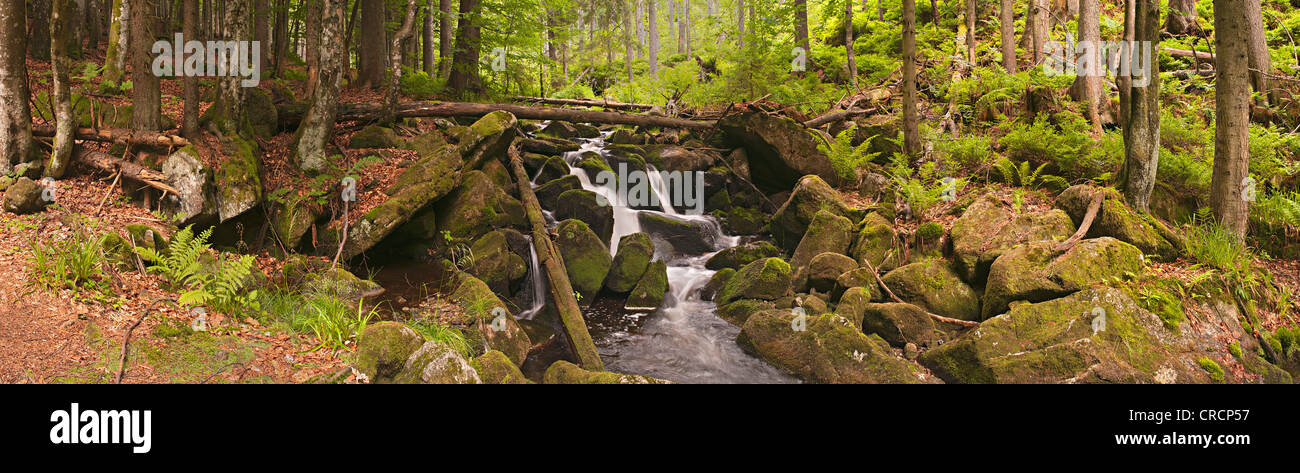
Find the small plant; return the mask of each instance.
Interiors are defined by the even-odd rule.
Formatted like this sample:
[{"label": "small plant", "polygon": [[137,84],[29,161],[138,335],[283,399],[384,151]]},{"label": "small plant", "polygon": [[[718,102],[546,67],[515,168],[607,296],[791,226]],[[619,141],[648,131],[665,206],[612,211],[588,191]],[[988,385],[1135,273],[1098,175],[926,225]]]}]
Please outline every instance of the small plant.
[{"label": "small plant", "polygon": [[364,330],[370,320],[377,316],[377,307],[366,311],[362,301],[358,301],[355,307],[339,299],[325,296],[315,296],[306,300],[304,310],[294,312],[291,324],[295,330],[311,331],[322,343],[316,348],[346,349],[348,343]]},{"label": "small plant", "polygon": [[914,174],[908,163],[906,156],[898,152],[893,159],[893,163],[887,171],[893,182],[899,197],[909,205],[914,215],[918,217],[923,217],[926,211],[943,199],[945,194],[955,196],[957,192],[965,186],[967,182],[964,178],[960,179],[942,178],[938,176],[937,165],[933,162],[924,163]]},{"label": "small plant", "polygon": [[1024,161],[1017,165],[1006,157],[1001,157],[994,163],[994,167],[998,172],[1004,182],[1010,185],[1032,188],[1045,187],[1055,192],[1060,192],[1069,187],[1069,182],[1058,176],[1043,174],[1043,171],[1049,163],[1043,163],[1031,172],[1031,166],[1028,161]]},{"label": "small plant", "polygon": [[828,156],[835,171],[840,178],[847,181],[854,181],[857,177],[857,170],[861,165],[874,159],[879,153],[869,153],[871,141],[877,136],[872,136],[856,146],[851,143],[856,135],[856,124],[851,126],[837,134],[833,140],[825,140],[823,136],[819,134],[814,135],[823,139],[817,148]]},{"label": "small plant", "polygon": [[209,305],[222,312],[231,312],[249,305],[258,299],[256,290],[245,294],[244,288],[251,279],[255,258],[250,255],[231,256],[219,255],[209,264],[205,265],[202,260],[210,246],[207,241],[212,232],[212,227],[195,236],[190,225],[175,234],[166,250],[160,252],[152,248],[136,247],[137,251],[144,260],[154,263],[147,271],[163,275],[175,289],[184,290],[178,301],[181,305],[190,306]]},{"label": "small plant", "polygon": [[89,282],[96,281],[103,275],[102,266],[105,259],[102,248],[105,237],[101,235],[90,236],[85,229],[77,231],[72,237],[47,242],[34,237],[32,243],[32,256],[30,261],[34,284],[49,289],[74,288],[80,287]]},{"label": "small plant", "polygon": [[1197,362],[1200,367],[1208,373],[1212,381],[1216,383],[1222,383],[1225,379],[1225,372],[1218,364],[1211,359],[1205,356],[1198,358]]},{"label": "small plant", "polygon": [[473,348],[459,329],[445,326],[430,318],[425,317],[407,322],[407,325],[421,334],[425,339],[445,344],[468,358],[473,356]]}]

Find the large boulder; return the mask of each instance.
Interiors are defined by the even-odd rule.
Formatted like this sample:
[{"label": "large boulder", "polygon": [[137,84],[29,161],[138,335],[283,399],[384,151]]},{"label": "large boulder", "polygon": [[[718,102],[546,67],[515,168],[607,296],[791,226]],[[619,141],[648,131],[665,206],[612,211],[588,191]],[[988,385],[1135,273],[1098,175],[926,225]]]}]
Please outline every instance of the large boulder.
[{"label": "large boulder", "polygon": [[36,182],[26,177],[21,177],[5,190],[3,201],[3,210],[17,214],[26,214],[36,212],[44,208],[47,203],[42,197],[44,187]]},{"label": "large boulder", "polygon": [[832,292],[840,275],[859,268],[857,261],[852,258],[839,253],[826,252],[813,257],[804,273],[807,282],[806,287],[810,289],[814,289],[824,294],[828,294]]},{"label": "large boulder", "polygon": [[875,211],[864,217],[849,253],[861,265],[865,267],[869,265],[879,271],[889,271],[896,268],[902,264],[903,257],[900,250],[901,243],[895,230],[888,220]]},{"label": "large boulder", "polygon": [[829,314],[817,316],[797,315],[791,311],[778,309],[760,312],[749,316],[736,340],[742,349],[809,382],[841,384],[875,384],[879,383],[912,384],[930,381],[921,368],[910,362],[894,355],[888,344],[878,336],[863,334],[851,321],[839,315]]},{"label": "large boulder", "polygon": [[[170,154],[162,163],[161,169],[168,181],[181,194],[162,200],[164,211],[173,216],[183,215],[182,224],[214,219],[217,214],[217,207],[211,172],[204,164],[194,146],[186,146]],[[283,231],[279,234],[284,238]]]},{"label": "large boulder", "polygon": [[641,278],[628,297],[625,304],[624,309],[630,311],[650,311],[657,310],[663,304],[665,295],[669,287],[667,276],[667,264],[663,261],[656,261],[649,264]]},{"label": "large boulder", "polygon": [[585,138],[597,138],[600,134],[598,129],[592,126],[586,124],[566,122],[566,121],[553,120],[540,130],[539,133],[551,137],[564,139]]},{"label": "large boulder", "polygon": [[348,143],[348,147],[354,149],[387,148],[396,148],[401,145],[402,141],[395,131],[390,128],[377,125],[371,125],[362,129],[352,136]]},{"label": "large boulder", "polygon": [[472,170],[481,168],[485,162],[491,159],[504,159],[506,151],[513,141],[517,133],[517,118],[512,114],[505,111],[494,111],[482,117],[469,127],[468,136],[463,136],[457,145],[466,163],[467,168]]},{"label": "large boulder", "polygon": [[405,366],[406,360],[422,346],[425,340],[418,332],[403,324],[395,322],[379,322],[368,326],[358,337],[354,366],[360,373],[365,375],[372,384],[392,383]]},{"label": "large boulder", "polygon": [[585,370],[570,362],[561,360],[554,363],[548,368],[543,376],[543,384],[673,384],[672,382],[641,375],[633,375],[610,372],[598,372]]},{"label": "large boulder", "polygon": [[604,287],[612,292],[621,294],[631,292],[641,279],[652,259],[654,254],[654,246],[648,234],[639,232],[623,236],[620,240],[616,253],[604,282]]},{"label": "large boulder", "polygon": [[986,318],[1005,312],[1012,301],[1040,302],[1067,295],[1093,283],[1140,273],[1143,265],[1141,251],[1132,245],[1109,237],[1079,241],[1075,246],[1062,254],[1053,250],[1054,242],[1036,242],[1023,245],[1005,253],[992,264],[984,295],[982,315]]},{"label": "large boulder", "polygon": [[437,227],[439,232],[449,232],[451,237],[459,239],[473,239],[495,228],[514,226],[522,227],[526,225],[526,219],[522,203],[495,185],[487,175],[479,171],[470,171],[465,173],[459,186],[436,203],[434,207],[437,218]]},{"label": "large boulder", "polygon": [[661,171],[702,171],[711,168],[717,161],[717,157],[702,151],[694,151],[678,145],[666,144],[653,144],[644,146],[645,158],[647,162],[654,165]]},{"label": "large boulder", "polygon": [[450,324],[461,330],[464,334],[471,347],[475,348],[477,354],[482,354],[487,349],[502,351],[516,365],[522,366],[532,344],[527,334],[510,313],[505,303],[482,281],[467,273],[457,272],[453,277],[456,285],[449,298],[461,308],[460,312],[453,315]]},{"label": "large boulder", "polygon": [[854,225],[848,218],[842,217],[823,210],[816,213],[808,228],[793,254],[790,263],[795,269],[795,286],[800,289],[805,285],[807,278],[807,267],[815,256],[825,253],[845,254],[853,240],[853,233]]},{"label": "large boulder", "polygon": [[813,218],[820,211],[825,211],[837,216],[847,217],[854,221],[856,213],[841,200],[838,192],[832,188],[821,178],[812,175],[801,178],[788,198],[775,213],[769,223],[769,229],[776,243],[786,251],[793,251],[801,240]]},{"label": "large boulder", "polygon": [[789,118],[757,112],[746,112],[726,116],[717,123],[731,145],[745,148],[753,183],[774,190],[789,189],[800,177],[811,174],[819,176],[828,182],[838,185],[839,177],[835,172],[827,155],[818,148],[818,143],[824,143],[825,136],[818,136],[801,124]]},{"label": "large boulder", "polygon": [[520,256],[510,250],[505,232],[500,230],[495,230],[485,234],[476,240],[471,246],[473,258],[467,271],[484,282],[497,294],[508,298],[511,292],[510,282],[520,278],[527,270],[526,264]]},{"label": "large boulder", "polygon": [[922,354],[919,361],[948,382],[978,383],[1210,383],[1210,376],[1195,361],[1204,353],[1191,330],[1170,331],[1158,316],[1142,308],[1124,290],[1108,287],[1090,287],[1066,297],[1039,303],[1016,305],[1007,313],[985,321],[956,339]]},{"label": "large boulder", "polygon": [[1075,227],[1069,216],[1059,210],[1014,215],[1000,199],[991,195],[984,195],[971,204],[952,225],[950,235],[957,272],[968,282],[977,285],[986,277],[990,265],[1004,252],[1027,242],[1064,240],[1074,233]]},{"label": "large boulder", "polygon": [[580,179],[575,175],[564,175],[566,176],[548,181],[534,189],[534,193],[538,200],[540,206],[545,209],[553,210],[557,208],[559,195],[571,190],[578,190],[582,189]]},{"label": "large boulder", "polygon": [[934,258],[902,266],[884,275],[882,279],[886,287],[903,300],[945,317],[974,321],[980,319],[980,301],[974,290],[960,279],[945,260]]},{"label": "large boulder", "polygon": [[720,238],[722,236],[716,221],[703,218],[689,218],[674,216],[653,212],[638,212],[637,217],[643,231],[651,235],[653,240],[668,247],[677,254],[693,255],[715,251],[721,243]]},{"label": "large boulder", "polygon": [[763,311],[775,309],[776,305],[770,301],[754,299],[739,299],[724,305],[718,306],[715,310],[715,315],[737,326],[743,326],[750,316]]},{"label": "large boulder", "polygon": [[935,323],[924,308],[908,303],[870,303],[862,305],[863,313],[861,326],[864,333],[876,334],[893,346],[901,348],[911,343],[923,348],[938,344],[940,338],[936,336]]},{"label": "large boulder", "polygon": [[[348,229],[348,237],[343,249],[343,259],[349,259],[370,249],[401,227],[432,202],[442,200],[456,189],[461,176],[459,159],[439,160],[439,154],[418,162],[399,176],[395,184],[385,191],[389,198],[365,214],[357,222],[352,222]],[[329,242],[337,244],[341,230],[341,222],[335,222],[327,233]],[[483,174],[478,172],[476,178],[467,183],[471,186],[483,187],[483,183],[491,184]],[[468,239],[475,237],[487,231],[471,235],[455,235]],[[443,217],[443,211],[437,211],[437,217]],[[462,182],[461,189],[466,186]]]},{"label": "large boulder", "polygon": [[[533,171],[532,178],[534,182],[541,183],[548,183],[566,176],[570,175],[570,169],[563,159],[557,156],[552,156],[544,159],[537,170]],[[577,179],[576,175],[573,179]]]},{"label": "large boulder", "polygon": [[[281,202],[271,216],[271,224],[276,236],[280,239],[287,249],[292,250],[298,247],[319,216],[320,207],[308,196],[292,196]],[[193,217],[187,217],[187,221],[192,221]]]},{"label": "large boulder", "polygon": [[261,204],[263,196],[263,186],[261,180],[261,159],[257,151],[257,143],[235,136],[227,136],[222,144],[225,161],[220,163],[214,176],[214,182],[219,183],[216,192],[217,212],[220,222],[226,222]]},{"label": "large boulder", "polygon": [[740,269],[751,262],[759,259],[780,256],[781,250],[768,241],[758,241],[723,249],[706,261],[705,268],[712,270],[720,270],[726,268]]},{"label": "large boulder", "polygon": [[384,292],[384,288],[372,281],[361,279],[345,269],[336,267],[317,274],[309,275],[304,282],[302,292],[309,297],[316,296],[335,298],[345,301],[351,306],[356,306],[358,301],[367,298],[376,297]]},{"label": "large boulder", "polygon": [[518,367],[502,352],[495,350],[491,350],[469,361],[470,365],[476,372],[482,384],[531,384]]},{"label": "large boulder", "polygon": [[731,278],[715,298],[715,302],[721,306],[738,299],[752,299],[775,300],[788,294],[791,290],[792,270],[789,264],[779,258],[767,258],[752,262],[741,269],[735,276]]},{"label": "large boulder", "polygon": [[862,287],[854,287],[845,291],[841,296],[835,308],[835,313],[848,319],[856,326],[861,328],[863,323],[863,317],[868,304],[871,304],[871,291]]},{"label": "large boulder", "polygon": [[754,235],[762,233],[766,228],[768,224],[768,216],[760,211],[745,207],[734,206],[727,210],[726,219],[726,227],[729,233],[735,235]]},{"label": "large boulder", "polygon": [[614,224],[614,208],[608,204],[602,205],[603,199],[594,192],[580,189],[576,189],[563,192],[558,196],[554,214],[556,220],[576,219],[585,222],[607,247],[611,242]]},{"label": "large boulder", "polygon": [[607,245],[582,221],[570,219],[560,222],[556,229],[556,242],[564,262],[572,287],[581,297],[580,303],[585,306],[590,305],[602,286],[612,264]]},{"label": "large boulder", "polygon": [[1134,210],[1127,205],[1120,194],[1113,189],[1093,187],[1085,184],[1069,187],[1057,197],[1055,207],[1064,210],[1076,224],[1081,224],[1096,192],[1105,193],[1102,204],[1085,237],[1092,238],[1107,236],[1132,244],[1145,254],[1157,256],[1165,260],[1172,260],[1176,258],[1183,243],[1161,224],[1150,217]]},{"label": "large boulder", "polygon": [[445,344],[434,341],[427,341],[406,360],[402,370],[395,378],[395,383],[406,384],[478,384],[482,382],[477,372],[465,358],[462,354]]}]

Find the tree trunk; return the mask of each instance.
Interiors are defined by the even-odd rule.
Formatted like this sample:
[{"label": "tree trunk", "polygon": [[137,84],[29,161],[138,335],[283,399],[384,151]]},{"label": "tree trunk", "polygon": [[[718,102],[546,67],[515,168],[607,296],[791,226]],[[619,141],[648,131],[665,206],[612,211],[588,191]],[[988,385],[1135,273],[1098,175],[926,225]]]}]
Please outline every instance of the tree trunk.
[{"label": "tree trunk", "polygon": [[454,32],[452,18],[452,0],[440,0],[440,7],[439,46],[440,52],[439,61],[439,77],[444,78],[449,77],[452,64]]},{"label": "tree trunk", "polygon": [[[846,5],[845,34],[845,43],[849,83],[855,92],[858,86],[856,61],[854,47],[854,42],[852,8],[852,0],[845,0]],[[908,41],[905,36],[904,43],[904,62],[907,62],[907,49]],[[914,2],[914,0],[904,0],[904,11],[908,2]],[[904,30],[906,31],[908,22],[905,18],[904,23]]]},{"label": "tree trunk", "polygon": [[[270,56],[270,35],[268,17],[268,0],[252,0],[253,34],[253,40],[258,43],[261,52],[259,58],[258,70],[263,71],[267,70],[267,62]],[[246,38],[236,38],[242,40]]]},{"label": "tree trunk", "polygon": [[633,65],[633,54],[634,28],[636,17],[636,7],[629,1],[626,2],[627,12],[624,16],[625,20],[624,34],[625,52],[625,63],[628,83],[630,83],[634,80]]},{"label": "tree trunk", "polygon": [[128,55],[129,19],[129,0],[113,0],[112,22],[109,29],[109,41],[107,48],[102,84],[108,84],[112,90],[120,87],[125,69],[125,61]]},{"label": "tree trunk", "polygon": [[[1151,49],[1150,70],[1145,77],[1132,77],[1126,82],[1129,90],[1127,103],[1120,103],[1128,118],[1124,125],[1125,160],[1120,176],[1120,184],[1123,189],[1125,198],[1134,208],[1143,212],[1150,212],[1150,197],[1155,184],[1160,146],[1160,125],[1161,115],[1159,98],[1160,86],[1159,67],[1154,50],[1160,42],[1160,0],[1128,0],[1136,4],[1134,19],[1134,37],[1138,44],[1148,44]],[[1139,46],[1129,54],[1140,54],[1145,47]]]},{"label": "tree trunk", "polygon": [[393,37],[390,58],[390,76],[388,88],[385,94],[385,102],[384,113],[379,122],[386,124],[391,123],[394,119],[394,114],[398,100],[400,89],[400,80],[403,73],[401,59],[402,59],[403,43],[413,36],[415,16],[417,9],[417,0],[407,0],[406,12],[400,28]]},{"label": "tree trunk", "polygon": [[1218,58],[1217,64],[1215,153],[1209,203],[1218,223],[1233,232],[1240,240],[1244,240],[1248,217],[1248,203],[1243,197],[1245,180],[1249,175],[1249,134],[1250,100],[1249,23],[1247,1],[1237,0],[1214,0],[1215,41]]},{"label": "tree trunk", "polygon": [[423,70],[429,77],[437,77],[437,51],[436,47],[437,43],[435,36],[436,35],[435,20],[438,16],[438,11],[435,0],[428,0],[425,9],[423,25],[423,50]]},{"label": "tree trunk", "polygon": [[1086,57],[1081,57],[1076,79],[1070,90],[1072,98],[1085,104],[1089,121],[1092,123],[1094,137],[1102,133],[1100,114],[1100,107],[1103,90],[1102,76],[1107,69],[1101,62],[1100,48],[1101,48],[1099,0],[1082,0],[1079,11],[1078,34],[1081,44],[1089,44],[1093,47],[1084,49]]},{"label": "tree trunk", "polygon": [[484,92],[479,74],[479,62],[481,42],[480,30],[482,19],[482,9],[480,0],[461,0],[458,18],[456,41],[456,48],[453,59],[453,66],[447,82],[449,88],[454,96],[461,98],[478,97]]},{"label": "tree trunk", "polygon": [[28,33],[28,54],[34,58],[45,60],[49,59],[50,49],[50,40],[49,21],[51,0],[28,0],[30,15],[30,27],[26,29]]},{"label": "tree trunk", "polygon": [[744,37],[745,37],[745,0],[737,0],[738,23],[738,45],[739,49],[744,49],[745,45]]},{"label": "tree trunk", "polygon": [[[184,95],[182,135],[188,138],[196,138],[199,132],[198,117],[199,119],[198,78],[186,73],[183,81]],[[188,41],[197,39],[197,28],[199,0],[184,0],[182,16],[182,34]]]},{"label": "tree trunk", "polygon": [[101,28],[102,26],[100,16],[101,9],[100,0],[88,0],[85,15],[87,39],[86,51],[94,51],[98,49],[100,37],[102,32]]},{"label": "tree trunk", "polygon": [[975,32],[976,28],[977,4],[977,0],[965,0],[966,4],[966,16],[965,20],[967,32],[967,46],[968,60],[971,64],[972,69],[976,64],[976,50],[977,42]]},{"label": "tree trunk", "polygon": [[132,71],[132,127],[143,130],[158,131],[161,127],[161,98],[160,79],[152,71],[151,50],[155,37],[152,30],[154,21],[154,0],[129,0],[132,11],[130,24]]},{"label": "tree trunk", "polygon": [[657,24],[657,18],[656,5],[659,0],[647,0],[647,17],[648,25],[647,29],[648,39],[648,52],[649,72],[651,77],[658,78],[659,30]]},{"label": "tree trunk", "polygon": [[1176,35],[1191,34],[1195,34],[1199,32],[1199,28],[1197,22],[1198,15],[1196,9],[1196,0],[1169,0],[1169,7],[1170,11],[1165,23],[1165,29],[1168,33]]},{"label": "tree trunk", "polygon": [[903,90],[904,153],[913,158],[918,157],[920,153],[919,122],[917,102],[916,49],[916,31],[915,0],[902,0],[902,34]]},{"label": "tree trunk", "polygon": [[53,149],[49,162],[45,169],[45,175],[58,179],[64,175],[74,144],[73,131],[75,127],[69,88],[69,69],[71,60],[68,56],[68,37],[70,33],[70,15],[76,10],[70,6],[73,0],[53,0],[49,21],[51,38],[50,45],[51,49],[50,53],[53,79],[53,99],[55,111],[56,131]]},{"label": "tree trunk", "polygon": [[1002,55],[1002,63],[1005,70],[1009,73],[1013,74],[1017,72],[1017,65],[1015,41],[1014,9],[1013,0],[1001,0],[1000,13],[1000,35]]},{"label": "tree trunk", "polygon": [[[795,10],[795,44],[804,50],[805,54],[811,54],[808,27],[808,21],[807,0],[795,0],[793,7]],[[851,4],[849,8],[851,12]],[[850,2],[852,0],[845,0]]]},{"label": "tree trunk", "polygon": [[317,83],[320,65],[321,24],[322,6],[320,2],[308,0],[307,4],[304,35],[306,40],[305,45],[304,58],[306,66],[306,84],[304,97],[312,97],[314,93],[314,88]]},{"label": "tree trunk", "polygon": [[321,172],[327,168],[329,150],[338,111],[339,88],[348,52],[344,38],[344,18],[347,0],[322,0],[317,56],[319,60],[320,70],[315,84],[311,85],[312,93],[310,104],[295,134],[294,159],[299,168],[309,172]]},{"label": "tree trunk", "polygon": [[358,71],[358,83],[373,88],[378,88],[384,84],[385,70],[388,64],[386,52],[385,38],[386,6],[384,0],[359,0],[361,4],[361,28],[358,49],[360,56],[360,63]]},{"label": "tree trunk", "polygon": [[277,78],[282,77],[283,71],[287,64],[290,49],[289,46],[289,0],[276,0],[277,6],[274,13],[273,46],[275,62],[274,63],[274,74]]},{"label": "tree trunk", "polygon": [[1030,37],[1033,64],[1037,65],[1042,63],[1046,41],[1049,31],[1049,8],[1046,0],[1030,0],[1029,15],[1026,20],[1026,25],[1027,33]]},{"label": "tree trunk", "polygon": [[[245,90],[241,83],[242,79],[237,73],[226,77],[217,78],[218,91],[217,100],[210,106],[216,108],[209,126],[222,135],[228,136],[237,135],[245,137],[246,130],[244,116],[244,106]],[[249,25],[250,13],[248,0],[224,0],[226,21],[223,23],[222,34],[224,40],[229,41],[245,40],[249,35]],[[228,68],[234,66],[233,60]]]},{"label": "tree trunk", "polygon": [[938,15],[939,15],[938,11],[937,0],[931,0],[930,2],[931,10],[930,8],[931,14],[931,23],[937,26],[938,22]]},{"label": "tree trunk", "polygon": [[1267,75],[1273,72],[1272,62],[1266,39],[1260,0],[1241,0],[1247,18],[1247,43],[1249,47],[1248,54],[1252,88],[1258,95],[1259,105],[1266,107],[1270,103],[1277,103],[1277,91],[1272,90],[1269,79]]},{"label": "tree trunk", "polygon": [[27,83],[26,54],[26,10],[23,0],[0,0],[0,174],[6,174],[11,171],[13,163],[30,161],[35,155],[35,146],[31,131],[31,119],[29,105],[30,95]]}]

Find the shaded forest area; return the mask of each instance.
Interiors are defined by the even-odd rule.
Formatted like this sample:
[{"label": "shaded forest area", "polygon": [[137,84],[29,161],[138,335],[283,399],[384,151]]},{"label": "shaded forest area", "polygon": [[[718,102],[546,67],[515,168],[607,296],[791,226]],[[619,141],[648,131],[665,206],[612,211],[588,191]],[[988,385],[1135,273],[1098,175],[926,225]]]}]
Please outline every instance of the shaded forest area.
[{"label": "shaded forest area", "polygon": [[[0,361],[0,382],[645,383],[669,382],[953,383],[1292,383],[1300,373],[1300,332],[1293,295],[1300,284],[1300,45],[1299,0],[0,0]],[[683,180],[655,180],[662,172],[702,179],[699,215],[679,199]],[[642,205],[626,192],[638,183],[630,168],[665,202]],[[603,175],[625,187],[596,185]]]}]

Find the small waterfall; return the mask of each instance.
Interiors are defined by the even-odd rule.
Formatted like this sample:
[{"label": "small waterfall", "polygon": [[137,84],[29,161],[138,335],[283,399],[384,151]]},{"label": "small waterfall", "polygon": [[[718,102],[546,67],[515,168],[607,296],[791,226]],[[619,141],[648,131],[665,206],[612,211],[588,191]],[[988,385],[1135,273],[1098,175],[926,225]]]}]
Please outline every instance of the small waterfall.
[{"label": "small waterfall", "polygon": [[667,189],[662,175],[654,165],[647,163],[646,165],[648,178],[653,192],[653,198],[659,202],[664,214],[676,216],[678,213],[672,204],[672,195]]},{"label": "small waterfall", "polygon": [[516,319],[530,320],[545,306],[546,300],[546,284],[539,264],[538,257],[531,235],[525,235],[529,242],[529,247],[531,255],[530,267],[528,272],[531,283],[532,290],[531,297],[532,307],[522,312],[516,316]]}]

